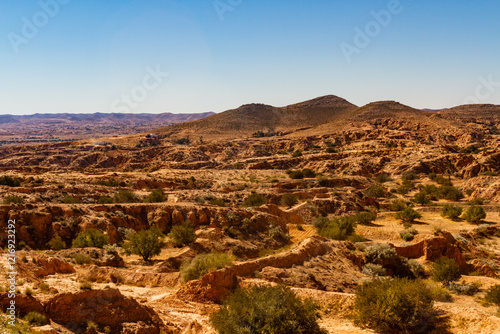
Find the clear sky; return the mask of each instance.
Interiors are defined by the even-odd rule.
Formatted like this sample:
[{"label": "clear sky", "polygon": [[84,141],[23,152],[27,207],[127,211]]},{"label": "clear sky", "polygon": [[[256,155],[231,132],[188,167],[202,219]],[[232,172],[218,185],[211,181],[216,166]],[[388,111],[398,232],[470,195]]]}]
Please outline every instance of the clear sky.
[{"label": "clear sky", "polygon": [[419,108],[443,108],[472,102],[500,104],[500,0],[454,0],[222,0],[218,1],[182,0],[2,0],[0,6],[0,114],[26,114],[56,112],[88,113],[93,112],[165,112],[186,113],[211,111],[219,112],[248,103],[263,103],[282,106],[329,94],[338,95],[358,105],[380,100],[394,100]]}]

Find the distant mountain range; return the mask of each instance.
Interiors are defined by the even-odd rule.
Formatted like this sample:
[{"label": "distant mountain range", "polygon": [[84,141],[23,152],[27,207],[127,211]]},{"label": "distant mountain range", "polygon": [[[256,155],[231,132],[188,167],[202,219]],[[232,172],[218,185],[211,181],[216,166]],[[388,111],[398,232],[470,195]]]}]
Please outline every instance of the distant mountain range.
[{"label": "distant mountain range", "polygon": [[285,133],[296,132],[307,128],[320,133],[334,129],[341,129],[351,125],[359,126],[364,123],[377,124],[388,124],[392,122],[403,122],[422,125],[438,130],[444,127],[464,127],[470,122],[474,123],[483,121],[500,123],[500,105],[466,105],[443,110],[416,109],[394,101],[383,101],[375,102],[359,107],[342,98],[333,95],[329,95],[283,107],[275,107],[263,104],[249,104],[198,120],[173,125],[155,130],[155,132],[169,136],[195,136],[224,137],[230,138],[243,137],[256,133],[259,135],[278,132]]},{"label": "distant mountain range", "polygon": [[124,124],[136,124],[136,125],[148,123],[154,124],[163,123],[169,123],[171,124],[190,121],[216,114],[212,112],[204,112],[206,113],[188,114],[176,114],[170,113],[152,114],[140,113],[142,114],[102,113],[77,114],[67,113],[59,113],[43,114],[39,113],[30,115],[0,115],[0,124],[19,123],[27,124],[24,122],[42,124],[68,124],[82,122],[95,122],[108,123],[117,125]]}]

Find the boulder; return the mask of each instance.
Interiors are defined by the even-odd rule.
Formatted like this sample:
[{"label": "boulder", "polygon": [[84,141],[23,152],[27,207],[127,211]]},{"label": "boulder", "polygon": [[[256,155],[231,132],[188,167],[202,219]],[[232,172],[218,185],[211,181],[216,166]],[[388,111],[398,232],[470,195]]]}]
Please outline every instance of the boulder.
[{"label": "boulder", "polygon": [[[36,312],[45,315],[45,311],[43,306],[39,300],[31,296],[24,295],[20,294],[16,294],[15,299],[15,303],[16,311],[19,316],[23,317],[30,312]],[[0,295],[0,305],[2,310],[6,311],[7,307],[9,307],[11,300],[7,292],[2,292]]]},{"label": "boulder", "polygon": [[35,275],[38,277],[43,277],[48,275],[52,275],[56,273],[67,274],[75,273],[75,270],[72,265],[67,262],[56,257],[50,257],[42,255],[35,257],[35,263],[41,268],[35,271]]},{"label": "boulder", "polygon": [[118,289],[107,289],[105,290],[96,290],[84,291],[76,293],[62,293],[55,296],[48,300],[45,304],[45,311],[51,320],[68,328],[68,329],[77,333],[83,333],[87,326],[87,321],[92,321],[97,324],[99,328],[109,327],[112,333],[147,334],[154,334],[159,333],[163,324],[158,315],[149,307],[139,304],[135,299],[122,295]]}]

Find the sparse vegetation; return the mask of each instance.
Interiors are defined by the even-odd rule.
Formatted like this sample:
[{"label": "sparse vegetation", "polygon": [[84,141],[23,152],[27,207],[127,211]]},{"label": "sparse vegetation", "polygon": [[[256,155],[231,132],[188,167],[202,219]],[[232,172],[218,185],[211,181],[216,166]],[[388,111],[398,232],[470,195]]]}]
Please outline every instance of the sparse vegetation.
[{"label": "sparse vegetation", "polygon": [[108,238],[102,231],[95,229],[90,229],[83,232],[80,232],[74,240],[73,239],[72,246],[74,248],[82,248],[93,247],[102,248],[109,243]]},{"label": "sparse vegetation", "polygon": [[330,239],[339,240],[346,240],[350,236],[354,234],[356,226],[356,222],[354,217],[343,216],[345,217],[334,218],[330,220],[326,219],[317,220],[315,226],[319,226],[318,229],[318,234],[322,236]]},{"label": "sparse vegetation", "polygon": [[366,190],[366,194],[374,198],[379,198],[386,197],[388,194],[384,188],[380,185],[372,185],[371,187]]},{"label": "sparse vegetation", "polygon": [[441,216],[442,214],[442,216],[452,220],[458,220],[462,213],[462,209],[460,206],[452,205],[447,205],[443,208]]},{"label": "sparse vegetation", "polygon": [[29,323],[30,325],[35,326],[43,326],[49,323],[46,316],[37,312],[29,312],[24,318],[23,320]]},{"label": "sparse vegetation", "polygon": [[127,236],[128,242],[124,244],[124,249],[127,254],[135,254],[141,256],[144,261],[150,261],[152,257],[160,254],[163,244],[162,239],[164,236],[158,227],[154,226],[152,228],[132,233]]},{"label": "sparse vegetation", "polygon": [[144,203],[158,203],[163,202],[166,200],[165,195],[162,189],[156,189],[154,190],[153,190],[151,194],[150,194],[144,199]]},{"label": "sparse vegetation", "polygon": [[190,221],[186,221],[181,225],[177,225],[173,227],[168,235],[173,241],[175,247],[182,247],[190,244],[197,240],[196,234],[193,226]]},{"label": "sparse vegetation", "polygon": [[447,257],[442,257],[436,261],[432,267],[432,276],[433,280],[447,284],[451,282],[456,281],[461,277],[459,265],[454,260]]},{"label": "sparse vegetation", "polygon": [[297,195],[291,194],[284,194],[281,198],[280,203],[284,206],[286,206],[290,208],[298,203],[298,199]]},{"label": "sparse vegetation", "polygon": [[23,196],[11,195],[4,198],[6,199],[3,200],[3,204],[22,204],[25,202]]},{"label": "sparse vegetation", "polygon": [[484,297],[487,302],[492,303],[498,306],[500,306],[500,284],[497,284],[490,287],[490,288],[486,290],[485,297]]},{"label": "sparse vegetation", "polygon": [[2,185],[12,187],[19,187],[23,181],[21,178],[13,177],[12,177],[8,175],[3,175],[5,176],[0,176],[0,185]]},{"label": "sparse vegetation", "polygon": [[419,280],[378,278],[362,284],[356,289],[356,297],[354,307],[354,316],[355,322],[359,325],[370,328],[378,332],[385,333],[416,333],[425,329],[431,327],[435,311],[433,307],[432,295],[423,282]]},{"label": "sparse vegetation", "polygon": [[263,205],[267,203],[267,199],[264,195],[257,193],[253,193],[247,197],[243,203],[243,206],[246,207],[254,207]]},{"label": "sparse vegetation", "polygon": [[211,325],[220,333],[263,333],[284,334],[297,333],[320,334],[326,334],[325,330],[321,329],[317,322],[319,306],[310,299],[303,300],[297,297],[288,287],[280,286],[271,287],[269,286],[254,286],[247,289],[239,289],[233,294],[229,296],[220,310],[213,313],[210,317]]},{"label": "sparse vegetation", "polygon": [[66,248],[66,244],[59,235],[57,235],[51,239],[47,244],[47,245],[51,250],[55,250],[57,251]]},{"label": "sparse vegetation", "polygon": [[421,214],[420,214],[413,209],[411,208],[405,208],[404,210],[397,213],[395,217],[400,220],[404,223],[412,223],[417,219],[418,219],[422,218]]},{"label": "sparse vegetation", "polygon": [[477,223],[481,221],[482,219],[486,218],[486,213],[483,207],[479,206],[471,206],[463,213],[462,217],[468,222],[473,223]]},{"label": "sparse vegetation", "polygon": [[141,201],[139,199],[135,193],[129,190],[120,190],[119,192],[114,195],[113,200],[115,203],[137,203]]},{"label": "sparse vegetation", "polygon": [[229,255],[225,253],[211,253],[207,254],[202,254],[197,256],[193,259],[185,262],[181,265],[180,271],[180,275],[181,281],[185,282],[199,278],[212,271],[221,269],[228,266],[232,265],[233,258]]}]

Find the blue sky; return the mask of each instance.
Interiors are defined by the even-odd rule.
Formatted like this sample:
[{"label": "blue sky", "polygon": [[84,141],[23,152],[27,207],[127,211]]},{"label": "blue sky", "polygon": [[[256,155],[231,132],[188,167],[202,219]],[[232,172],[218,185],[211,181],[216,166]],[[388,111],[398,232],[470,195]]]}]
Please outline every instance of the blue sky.
[{"label": "blue sky", "polygon": [[51,0],[31,1],[3,0],[0,4],[0,114],[26,114],[56,112],[88,113],[93,112],[165,112],[186,113],[212,111],[219,112],[248,103],[263,103],[282,106],[329,94],[338,95],[358,105],[380,100],[394,100],[419,108],[444,108],[471,102],[500,104],[500,46],[498,34],[500,30],[500,2],[496,0],[461,1],[451,0],[308,0],[222,0],[218,1],[172,0],[106,0]]}]

